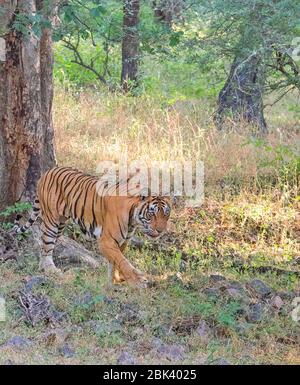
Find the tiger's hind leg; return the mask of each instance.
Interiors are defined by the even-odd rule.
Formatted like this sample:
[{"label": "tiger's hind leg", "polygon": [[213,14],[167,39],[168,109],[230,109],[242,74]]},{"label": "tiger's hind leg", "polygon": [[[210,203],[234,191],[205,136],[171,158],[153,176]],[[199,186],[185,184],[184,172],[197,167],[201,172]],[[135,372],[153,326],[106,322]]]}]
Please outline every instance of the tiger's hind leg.
[{"label": "tiger's hind leg", "polygon": [[53,251],[58,237],[60,232],[60,223],[56,224],[48,222],[47,224],[43,221],[41,226],[42,234],[42,253],[40,258],[39,269],[43,271],[47,274],[62,275],[62,271],[55,266],[53,259]]},{"label": "tiger's hind leg", "polygon": [[58,243],[60,239],[61,239],[63,231],[65,227],[66,218],[63,219],[61,219],[60,224],[59,223],[58,228],[57,241]]}]

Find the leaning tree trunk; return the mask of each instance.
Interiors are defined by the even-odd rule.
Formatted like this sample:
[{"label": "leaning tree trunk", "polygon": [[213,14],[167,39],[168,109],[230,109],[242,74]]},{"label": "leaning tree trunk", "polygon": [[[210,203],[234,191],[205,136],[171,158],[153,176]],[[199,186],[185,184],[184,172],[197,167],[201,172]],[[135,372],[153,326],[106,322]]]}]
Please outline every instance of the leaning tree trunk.
[{"label": "leaning tree trunk", "polygon": [[218,101],[218,108],[216,112],[215,121],[219,129],[223,129],[226,117],[230,116],[235,122],[246,122],[256,126],[261,133],[267,133],[267,128],[263,111],[263,99],[262,101],[264,80],[263,70],[260,59],[257,55],[250,55],[247,59],[243,60],[236,58],[233,63],[227,80],[222,90],[220,91]]},{"label": "leaning tree trunk", "polygon": [[122,62],[121,85],[124,92],[127,92],[137,86],[138,82],[139,51],[139,35],[138,31],[139,21],[139,12],[140,4],[139,0],[124,0],[123,12],[123,29],[122,52]]},{"label": "leaning tree trunk", "polygon": [[0,210],[4,207],[22,199],[32,200],[34,198],[37,180],[44,171],[55,164],[55,158],[53,144],[53,128],[51,111],[53,94],[52,79],[52,68],[53,62],[51,32],[48,28],[43,28],[41,37],[37,38],[31,30],[30,25],[27,26],[28,33],[22,33],[14,28],[17,15],[32,16],[38,11],[44,12],[44,18],[52,19],[53,14],[49,13],[49,9],[53,12],[54,6],[51,0],[44,3],[43,0],[0,0],[0,5],[4,10],[0,17],[0,26],[6,25],[6,32],[3,36],[5,51],[0,58]]}]

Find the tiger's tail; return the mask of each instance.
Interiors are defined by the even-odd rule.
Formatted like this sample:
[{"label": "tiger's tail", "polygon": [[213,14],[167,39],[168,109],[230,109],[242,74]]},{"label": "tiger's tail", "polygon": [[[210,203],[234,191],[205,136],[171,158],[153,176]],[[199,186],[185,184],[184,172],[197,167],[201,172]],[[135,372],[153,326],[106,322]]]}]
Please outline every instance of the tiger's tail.
[{"label": "tiger's tail", "polygon": [[13,229],[16,234],[21,234],[26,232],[36,221],[40,214],[40,203],[38,199],[35,199],[32,213],[30,217],[24,226],[20,226],[20,220],[22,217],[22,215],[17,215],[17,216],[14,222],[14,226]]}]

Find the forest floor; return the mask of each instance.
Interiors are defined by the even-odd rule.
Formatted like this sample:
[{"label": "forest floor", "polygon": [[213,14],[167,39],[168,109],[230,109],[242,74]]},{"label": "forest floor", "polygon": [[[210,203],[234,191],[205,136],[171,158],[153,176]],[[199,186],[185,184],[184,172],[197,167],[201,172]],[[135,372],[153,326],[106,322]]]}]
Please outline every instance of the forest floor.
[{"label": "forest floor", "polygon": [[107,266],[105,261],[98,270],[82,265],[63,265],[58,258],[57,263],[64,271],[63,278],[46,278],[38,272],[38,250],[33,250],[30,237],[22,242],[22,256],[11,255],[7,261],[0,264],[1,286],[0,296],[6,299],[7,316],[0,329],[0,363],[53,364],[127,364],[181,363],[204,364],[251,364],[300,363],[300,332],[299,323],[291,314],[300,314],[295,309],[300,302],[300,289],[299,285],[300,261],[296,254],[291,258],[276,258],[272,255],[238,249],[228,242],[228,237],[242,245],[241,230],[220,221],[221,205],[211,203],[204,208],[183,213],[181,209],[172,215],[173,230],[159,243],[145,243],[140,248],[130,247],[127,255],[134,264],[156,278],[155,286],[145,289],[135,289],[122,285],[116,288],[109,288],[107,278]]},{"label": "forest floor", "polygon": [[[5,298],[6,320],[0,322],[0,364],[20,363],[27,364],[168,364],[172,363],[213,364],[300,364],[300,326],[297,320],[300,315],[300,250],[299,199],[293,172],[294,163],[293,143],[299,143],[298,119],[292,112],[285,114],[286,106],[269,117],[270,128],[278,134],[271,134],[267,146],[260,140],[250,142],[243,133],[219,134],[203,123],[209,114],[201,103],[182,105],[176,110],[161,109],[147,101],[141,106],[133,99],[129,101],[116,99],[98,101],[91,95],[72,96],[56,92],[55,119],[58,163],[93,172],[99,160],[115,158],[126,150],[137,157],[144,155],[149,159],[183,159],[190,156],[206,160],[205,203],[199,208],[186,208],[178,204],[172,211],[168,233],[158,242],[146,241],[138,248],[130,246],[126,254],[133,264],[155,278],[155,285],[146,289],[135,289],[124,285],[114,288],[108,287],[106,262],[96,270],[83,264],[67,264],[57,258],[56,263],[65,271],[62,278],[45,277],[38,272],[38,251],[34,246],[30,235],[16,246],[3,237],[0,244],[0,305]],[[68,227],[65,233],[72,238],[83,242],[75,227]],[[281,139],[281,128],[288,126],[290,134]],[[96,252],[96,245],[84,243],[86,247]],[[11,250],[4,249],[5,241]]]}]

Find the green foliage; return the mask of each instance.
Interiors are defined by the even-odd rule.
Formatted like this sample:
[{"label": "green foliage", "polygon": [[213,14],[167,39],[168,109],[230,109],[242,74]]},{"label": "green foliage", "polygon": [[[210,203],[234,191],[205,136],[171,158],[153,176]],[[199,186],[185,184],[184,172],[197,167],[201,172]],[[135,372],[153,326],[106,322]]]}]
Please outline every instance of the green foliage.
[{"label": "green foliage", "polygon": [[[250,141],[257,147],[262,149],[261,158],[260,165],[259,163],[260,168],[265,168],[272,169],[273,173],[277,174],[277,179],[280,184],[280,186],[284,191],[290,189],[290,187],[299,189],[300,185],[300,155],[299,150],[296,145],[293,149],[293,147],[285,145],[281,145],[273,146],[269,144],[263,139],[254,139]],[[293,192],[297,194],[297,190]]]},{"label": "green foliage", "polygon": [[[20,202],[8,207],[4,210],[5,211],[0,212],[0,217],[9,218],[16,214],[20,214],[26,212],[32,208],[31,204],[27,202]],[[5,222],[0,223],[0,228],[1,226],[4,230],[8,230],[13,227],[13,223],[11,221],[7,221]]]},{"label": "green foliage", "polygon": [[24,36],[28,36],[28,35],[31,30],[34,34],[34,35],[40,38],[42,34],[42,30],[45,28],[51,28],[51,22],[41,14],[39,13],[31,14],[27,14],[17,13],[14,20],[12,24],[12,28],[13,28],[24,35]]},{"label": "green foliage", "polygon": [[217,320],[219,324],[233,328],[236,326],[236,321],[239,314],[242,308],[240,303],[238,302],[232,301],[227,304],[224,308],[220,310],[217,316]]},{"label": "green foliage", "polygon": [[23,213],[31,209],[31,204],[27,202],[21,202],[17,203],[13,204],[15,205],[9,206],[4,210],[5,211],[0,212],[0,216],[7,217],[11,216],[13,214],[18,214]]},{"label": "green foliage", "polygon": [[292,86],[299,89],[299,68],[291,56],[293,38],[298,34],[300,14],[300,3],[292,0],[269,1],[261,1],[251,0],[246,2],[239,0],[215,0],[209,2],[205,1],[193,2],[191,9],[189,21],[193,25],[195,18],[195,13],[206,21],[203,28],[199,29],[192,28],[186,51],[189,56],[191,46],[200,48],[191,53],[191,59],[200,61],[204,64],[213,63],[221,58],[232,63],[235,58],[239,58],[245,62],[252,54],[260,58],[260,65],[263,70],[266,81],[264,89],[269,92]]}]

